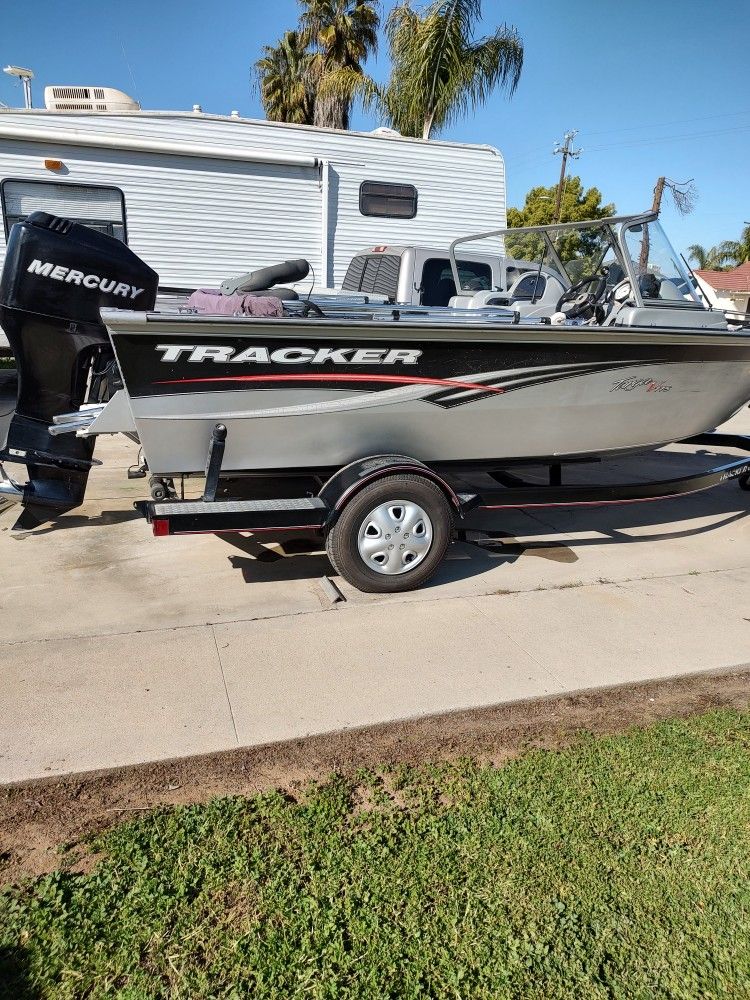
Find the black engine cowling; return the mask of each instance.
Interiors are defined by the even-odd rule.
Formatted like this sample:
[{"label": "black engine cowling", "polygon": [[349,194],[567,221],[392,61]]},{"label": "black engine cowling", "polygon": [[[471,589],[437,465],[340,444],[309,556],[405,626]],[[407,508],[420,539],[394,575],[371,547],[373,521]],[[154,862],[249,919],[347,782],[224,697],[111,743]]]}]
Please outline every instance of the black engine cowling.
[{"label": "black engine cowling", "polygon": [[0,459],[27,465],[29,480],[23,495],[29,523],[72,509],[82,502],[93,457],[94,439],[79,438],[72,434],[52,436],[48,429],[55,416],[77,410],[83,403],[104,401],[114,364],[110,340],[98,314],[101,307],[147,310],[154,307],[159,276],[120,241],[82,225],[38,211],[11,229],[4,267],[0,279],[0,322],[15,356],[18,370],[18,397],[5,442],[0,441]]}]

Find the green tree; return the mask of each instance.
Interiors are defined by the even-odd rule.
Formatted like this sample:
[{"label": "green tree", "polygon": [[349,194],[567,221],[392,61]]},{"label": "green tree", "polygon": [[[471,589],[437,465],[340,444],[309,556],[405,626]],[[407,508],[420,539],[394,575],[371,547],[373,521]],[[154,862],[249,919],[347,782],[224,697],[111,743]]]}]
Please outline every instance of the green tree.
[{"label": "green tree", "polygon": [[[614,215],[616,211],[614,204],[602,204],[602,193],[595,187],[584,190],[580,177],[570,175],[565,183],[561,203],[560,223],[600,219]],[[549,225],[555,222],[555,200],[557,188],[553,185],[549,187],[540,186],[532,188],[527,194],[522,208],[508,208],[507,223],[510,228]],[[597,237],[584,231],[562,234],[556,241],[556,248],[562,260],[567,261],[596,251]],[[511,255],[523,259],[537,259],[543,250],[543,240],[531,233],[520,237],[506,236],[506,248]]]},{"label": "green tree", "polygon": [[368,55],[376,51],[379,20],[379,3],[374,0],[300,0],[303,8],[300,18],[300,33],[306,44],[312,48],[306,71],[307,86],[315,92],[314,125],[348,129],[352,104],[356,96],[366,88],[363,64]]},{"label": "green tree", "polygon": [[695,262],[698,269],[705,270],[723,270],[727,263],[727,254],[716,247],[707,248],[698,244],[693,244],[687,248],[687,253],[688,259]]},{"label": "green tree", "polygon": [[255,63],[255,73],[260,96],[267,119],[298,124],[313,124],[315,112],[315,94],[309,80],[309,70],[311,55],[298,31],[287,31],[276,46],[263,46],[263,56]]},{"label": "green tree", "polygon": [[512,95],[518,85],[523,63],[523,45],[515,29],[506,25],[498,27],[491,36],[474,41],[474,29],[481,16],[481,0],[433,0],[417,12],[407,0],[393,7],[387,19],[386,28],[392,64],[390,78],[383,88],[368,80],[363,87],[365,103],[375,103],[393,126],[403,134],[428,139],[432,133],[486,102],[493,90],[498,87]]},{"label": "green tree", "polygon": [[689,260],[693,260],[697,265],[698,270],[709,269],[709,257],[711,251],[706,249],[703,245],[697,244],[692,244],[687,249],[687,256]]},{"label": "green tree", "polygon": [[739,242],[739,246],[738,263],[744,263],[750,261],[750,223],[743,228]]},{"label": "green tree", "polygon": [[724,240],[717,245],[708,249],[701,245],[695,243],[687,248],[688,258],[696,262],[698,270],[724,270],[735,267],[750,260],[750,226],[745,226],[738,241]]},{"label": "green tree", "polygon": [[719,257],[723,259],[732,266],[737,266],[750,260],[750,225],[744,227],[739,240],[726,240],[721,242],[715,249]]}]

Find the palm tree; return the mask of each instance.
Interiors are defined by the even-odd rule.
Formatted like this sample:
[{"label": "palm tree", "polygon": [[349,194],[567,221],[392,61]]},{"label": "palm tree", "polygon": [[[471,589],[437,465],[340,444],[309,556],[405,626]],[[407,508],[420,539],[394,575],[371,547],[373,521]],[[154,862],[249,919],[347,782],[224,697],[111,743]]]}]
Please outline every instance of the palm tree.
[{"label": "palm tree", "polygon": [[738,263],[744,263],[750,261],[750,223],[744,226],[739,241],[740,249]]},{"label": "palm tree", "polygon": [[721,242],[717,249],[736,266],[738,266],[750,260],[750,225],[746,225],[742,231],[739,240],[729,240]]},{"label": "palm tree", "polygon": [[708,249],[698,244],[693,244],[687,248],[689,258],[695,260],[699,270],[723,270],[729,266],[734,266],[742,262],[740,258],[742,245],[734,241],[723,241],[716,246]]},{"label": "palm tree", "polygon": [[263,46],[263,55],[255,64],[256,79],[266,116],[269,120],[303,124],[313,124],[315,112],[315,95],[308,78],[311,55],[299,32],[287,31],[276,46]]},{"label": "palm tree", "polygon": [[392,62],[391,76],[386,86],[381,88],[371,82],[363,90],[366,103],[376,102],[392,125],[403,134],[429,139],[431,133],[485,102],[497,86],[512,95],[518,85],[523,63],[523,44],[514,28],[505,25],[498,27],[491,36],[473,41],[474,26],[481,16],[481,0],[433,0],[420,12],[413,10],[407,0],[403,0],[390,13],[386,26]]},{"label": "palm tree", "polygon": [[301,0],[303,11],[300,17],[300,32],[307,45],[314,46],[307,72],[308,83],[316,92],[314,124],[321,126],[348,129],[353,98],[363,89],[365,78],[363,63],[369,54],[377,50],[378,0]]},{"label": "palm tree", "polygon": [[704,246],[697,244],[692,244],[687,249],[687,253],[688,259],[694,260],[697,265],[697,269],[702,270],[708,269],[709,253]]}]

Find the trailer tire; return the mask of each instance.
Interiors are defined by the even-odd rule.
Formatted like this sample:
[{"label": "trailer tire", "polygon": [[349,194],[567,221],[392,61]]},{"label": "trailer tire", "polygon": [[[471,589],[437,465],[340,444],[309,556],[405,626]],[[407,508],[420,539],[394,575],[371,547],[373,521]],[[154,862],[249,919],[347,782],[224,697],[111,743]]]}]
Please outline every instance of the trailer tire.
[{"label": "trailer tire", "polygon": [[375,593],[401,592],[422,587],[437,570],[451,541],[453,532],[453,510],[440,487],[424,476],[407,474],[387,476],[365,487],[346,504],[325,538],[327,554],[336,572],[359,591]]}]

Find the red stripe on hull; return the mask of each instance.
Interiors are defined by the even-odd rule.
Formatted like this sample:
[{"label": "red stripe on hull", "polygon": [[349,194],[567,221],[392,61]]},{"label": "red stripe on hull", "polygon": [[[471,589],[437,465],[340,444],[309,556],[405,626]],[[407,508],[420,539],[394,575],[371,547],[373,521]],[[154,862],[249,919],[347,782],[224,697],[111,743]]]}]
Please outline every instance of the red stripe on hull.
[{"label": "red stripe on hull", "polygon": [[153,383],[155,385],[208,383],[223,382],[265,382],[306,381],[339,382],[382,382],[400,384],[426,384],[501,394],[506,390],[501,388],[485,385],[445,379],[410,376],[350,374],[319,375],[287,374],[289,375],[251,375],[223,376],[166,380],[160,380]]}]

